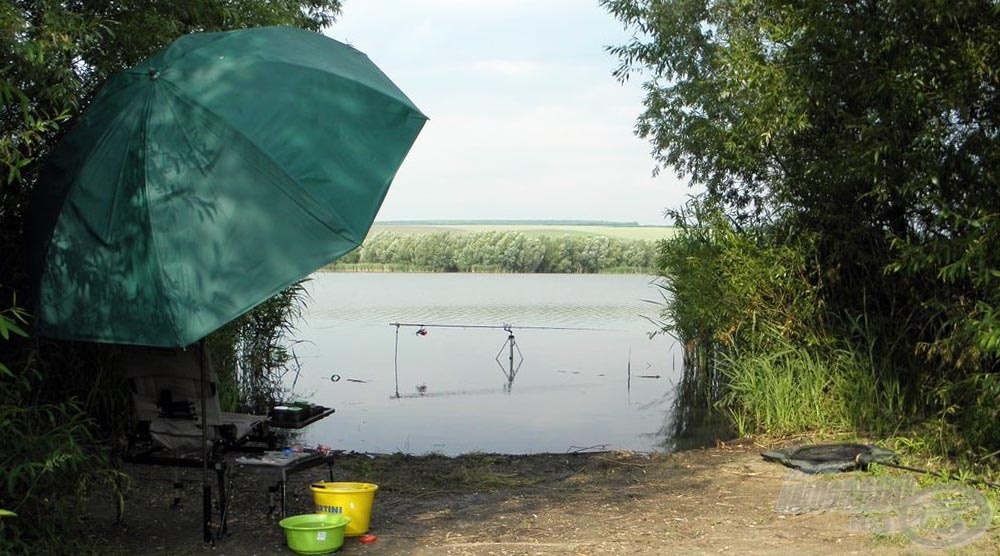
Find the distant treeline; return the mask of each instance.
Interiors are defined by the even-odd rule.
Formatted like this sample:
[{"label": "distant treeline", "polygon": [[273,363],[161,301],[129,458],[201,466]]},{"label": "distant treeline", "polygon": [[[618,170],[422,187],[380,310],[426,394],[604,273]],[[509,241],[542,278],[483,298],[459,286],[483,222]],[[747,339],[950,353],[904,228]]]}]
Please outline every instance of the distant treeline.
[{"label": "distant treeline", "polygon": [[375,224],[386,225],[423,226],[432,225],[436,226],[443,225],[472,225],[476,226],[499,225],[507,226],[511,225],[552,226],[596,226],[619,227],[640,227],[639,222],[632,221],[628,222],[616,221],[584,220],[402,220],[398,221],[379,221]]},{"label": "distant treeline", "polygon": [[531,236],[515,231],[492,231],[469,234],[458,234],[447,232],[419,234],[403,234],[387,231],[375,233],[364,241],[363,246],[343,257],[335,264],[330,266],[328,270],[387,271],[548,273],[652,273],[657,255],[656,241],[618,239],[601,236],[564,235],[560,236]]}]

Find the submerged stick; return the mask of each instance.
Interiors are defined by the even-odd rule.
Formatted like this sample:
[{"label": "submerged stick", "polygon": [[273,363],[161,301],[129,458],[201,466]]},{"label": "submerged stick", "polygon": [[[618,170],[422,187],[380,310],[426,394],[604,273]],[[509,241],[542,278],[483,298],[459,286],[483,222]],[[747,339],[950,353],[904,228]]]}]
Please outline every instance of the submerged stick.
[{"label": "submerged stick", "polygon": [[627,391],[630,392],[631,372],[631,360],[630,358],[631,348],[630,345],[628,349],[627,362]]}]

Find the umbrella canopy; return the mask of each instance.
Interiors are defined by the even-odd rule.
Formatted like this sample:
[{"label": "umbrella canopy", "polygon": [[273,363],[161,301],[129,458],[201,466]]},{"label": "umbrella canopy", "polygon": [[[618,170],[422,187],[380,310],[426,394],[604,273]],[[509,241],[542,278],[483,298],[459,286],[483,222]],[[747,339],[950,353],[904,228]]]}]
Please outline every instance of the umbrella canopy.
[{"label": "umbrella canopy", "polygon": [[37,287],[37,333],[54,338],[167,347],[189,345],[301,278],[358,246],[366,235],[393,178],[427,118],[362,52],[317,33],[291,28],[271,27],[185,36],[145,62],[109,80],[75,126],[51,154],[39,182],[29,224],[29,253]]}]

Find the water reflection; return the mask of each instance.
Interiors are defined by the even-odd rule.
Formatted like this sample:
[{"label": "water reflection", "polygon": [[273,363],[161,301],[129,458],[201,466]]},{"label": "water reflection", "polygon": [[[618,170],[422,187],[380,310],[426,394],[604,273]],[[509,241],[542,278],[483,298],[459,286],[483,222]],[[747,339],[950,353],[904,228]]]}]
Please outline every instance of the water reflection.
[{"label": "water reflection", "polygon": [[[472,389],[446,390],[439,391],[430,389],[425,385],[418,385],[417,391],[413,393],[402,393],[398,396],[392,395],[391,399],[416,399],[450,397],[481,396],[486,396],[511,393],[511,386],[505,382],[500,387]],[[517,392],[547,391],[551,392],[576,390],[582,387],[587,388],[600,386],[600,383],[576,383],[568,385],[539,387],[529,387],[519,388]],[[420,386],[425,386],[422,390]]]},{"label": "water reflection", "polygon": [[681,377],[673,391],[672,410],[657,435],[659,439],[659,447],[668,452],[711,446],[722,440],[728,440],[737,436],[728,419],[715,405],[722,394],[722,376],[710,362],[710,358],[697,354],[685,349]]},{"label": "water reflection", "polygon": [[[306,399],[336,408],[337,414],[308,428],[306,441],[357,451],[458,454],[473,451],[512,453],[563,452],[582,445],[641,451],[672,449],[685,443],[684,436],[695,427],[692,409],[683,410],[675,420],[675,405],[692,397],[684,389],[690,382],[673,361],[682,358],[675,342],[665,336],[649,337],[652,326],[646,317],[656,309],[644,300],[660,295],[647,278],[638,276],[552,275],[339,274],[317,274],[310,285],[313,301],[299,328],[302,343],[296,349],[303,368],[297,389]],[[332,374],[345,377],[333,383]]]},{"label": "water reflection", "polygon": [[[511,325],[505,325],[504,330],[508,332],[507,340],[498,353],[495,359],[502,372],[507,380],[504,389],[505,393],[510,393],[517,373],[524,361],[524,357],[517,345],[515,336]],[[507,356],[507,365],[505,366],[500,359],[506,352]],[[517,357],[517,362],[515,365],[515,354]]]}]

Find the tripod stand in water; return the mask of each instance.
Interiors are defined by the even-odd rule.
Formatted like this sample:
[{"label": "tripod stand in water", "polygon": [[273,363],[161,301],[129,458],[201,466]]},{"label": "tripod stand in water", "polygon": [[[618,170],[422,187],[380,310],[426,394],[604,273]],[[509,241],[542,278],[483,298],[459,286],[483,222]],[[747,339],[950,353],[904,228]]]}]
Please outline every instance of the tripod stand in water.
[{"label": "tripod stand in water", "polygon": [[[398,374],[399,333],[400,327],[417,327],[417,336],[426,336],[430,327],[444,328],[483,329],[502,329],[508,333],[507,339],[495,358],[507,381],[503,388],[505,393],[510,393],[515,378],[524,360],[513,331],[514,325],[505,323],[501,326],[485,325],[441,324],[429,324],[392,322],[388,325],[396,327],[395,342],[394,367],[396,388],[394,397],[399,399]],[[519,329],[606,331],[613,329],[576,327],[528,326],[518,326]],[[506,353],[506,367],[500,358]],[[421,396],[425,394],[426,386],[423,390],[417,389]]]},{"label": "tripod stand in water", "polygon": [[[508,337],[505,343],[497,354],[495,359],[508,382],[503,387],[505,393],[510,393],[514,379],[524,360],[523,356],[516,342],[515,336],[511,325],[505,323],[502,328],[508,332]],[[508,352],[508,366],[505,368],[500,359],[505,350]],[[515,367],[515,350],[519,359]]]}]

